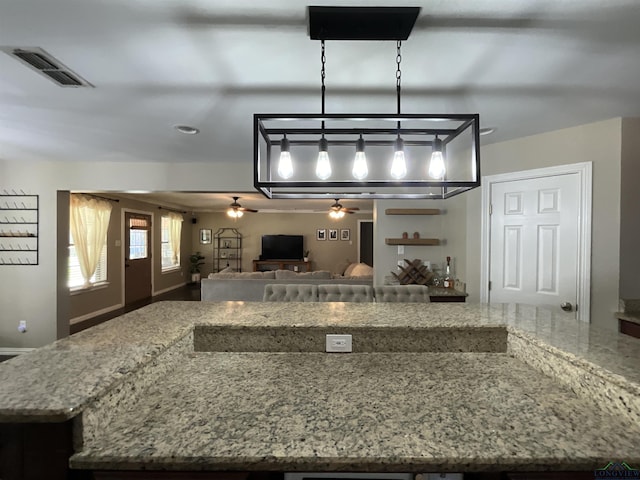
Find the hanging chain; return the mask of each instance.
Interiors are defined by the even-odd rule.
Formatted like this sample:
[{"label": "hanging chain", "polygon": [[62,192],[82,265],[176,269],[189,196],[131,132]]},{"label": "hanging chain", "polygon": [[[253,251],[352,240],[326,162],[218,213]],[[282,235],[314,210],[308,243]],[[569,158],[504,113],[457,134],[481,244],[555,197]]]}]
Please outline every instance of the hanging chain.
[{"label": "hanging chain", "polygon": [[325,68],[326,63],[325,46],[325,42],[323,39],[321,42],[321,85],[322,107],[322,114],[326,113],[325,112],[325,89],[326,91],[325,82],[326,73]]},{"label": "hanging chain", "polygon": [[[401,46],[402,42],[397,40],[397,51],[396,62],[397,66],[396,75],[397,104],[397,114],[400,115],[401,111],[401,74],[402,76],[401,67],[402,56],[401,53]],[[400,121],[398,121],[398,132],[400,129]]]}]

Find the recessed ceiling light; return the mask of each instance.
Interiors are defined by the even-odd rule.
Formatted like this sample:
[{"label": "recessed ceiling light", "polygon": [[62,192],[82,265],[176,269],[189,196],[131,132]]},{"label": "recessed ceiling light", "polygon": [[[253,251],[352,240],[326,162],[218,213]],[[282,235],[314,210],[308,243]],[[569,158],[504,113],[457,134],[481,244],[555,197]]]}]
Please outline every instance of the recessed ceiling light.
[{"label": "recessed ceiling light", "polygon": [[200,131],[199,129],[191,126],[185,125],[175,125],[174,128],[181,133],[190,135],[194,135],[199,133]]},{"label": "recessed ceiling light", "polygon": [[479,134],[482,136],[489,135],[495,132],[496,128],[494,127],[489,127],[485,128],[481,128]]}]

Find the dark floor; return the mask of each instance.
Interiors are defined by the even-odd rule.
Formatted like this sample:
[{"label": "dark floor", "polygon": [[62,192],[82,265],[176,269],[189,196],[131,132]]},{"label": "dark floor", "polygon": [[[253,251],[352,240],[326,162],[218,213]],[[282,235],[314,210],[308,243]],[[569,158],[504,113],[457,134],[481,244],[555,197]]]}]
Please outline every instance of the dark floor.
[{"label": "dark floor", "polygon": [[200,283],[195,284],[189,284],[166,293],[149,298],[99,316],[93,317],[74,324],[70,326],[70,333],[73,334],[99,324],[116,317],[140,308],[149,304],[161,301],[200,301]]}]

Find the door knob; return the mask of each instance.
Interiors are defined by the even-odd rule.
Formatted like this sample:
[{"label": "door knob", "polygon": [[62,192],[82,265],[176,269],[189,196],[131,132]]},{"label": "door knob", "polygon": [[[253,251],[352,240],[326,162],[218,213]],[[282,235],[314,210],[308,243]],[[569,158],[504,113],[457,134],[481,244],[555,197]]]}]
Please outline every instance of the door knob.
[{"label": "door knob", "polygon": [[573,305],[569,302],[562,302],[560,306],[563,311],[569,312],[573,310]]}]

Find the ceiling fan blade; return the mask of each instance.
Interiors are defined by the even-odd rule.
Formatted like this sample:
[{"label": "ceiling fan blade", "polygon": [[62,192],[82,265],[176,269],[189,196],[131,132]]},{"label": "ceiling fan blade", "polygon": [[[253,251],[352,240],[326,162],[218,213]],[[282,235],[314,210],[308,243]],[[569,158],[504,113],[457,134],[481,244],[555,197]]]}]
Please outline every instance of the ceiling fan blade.
[{"label": "ceiling fan blade", "polygon": [[238,210],[248,212],[256,213],[259,211],[257,210],[244,207],[239,207]]},{"label": "ceiling fan blade", "polygon": [[345,206],[345,210],[348,210],[357,211],[361,209],[358,207],[350,207],[346,208]]}]

